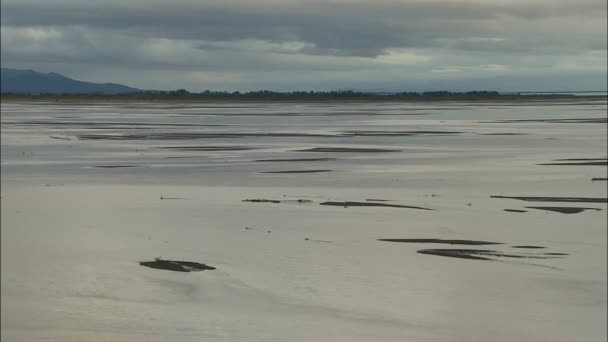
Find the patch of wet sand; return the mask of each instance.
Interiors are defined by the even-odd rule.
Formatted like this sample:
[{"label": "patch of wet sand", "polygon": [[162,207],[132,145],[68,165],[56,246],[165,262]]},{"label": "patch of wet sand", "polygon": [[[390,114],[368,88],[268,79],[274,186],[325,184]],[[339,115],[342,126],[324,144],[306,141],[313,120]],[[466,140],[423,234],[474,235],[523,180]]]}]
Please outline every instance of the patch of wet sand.
[{"label": "patch of wet sand", "polygon": [[408,239],[401,239],[376,239],[379,241],[395,242],[404,243],[428,243],[445,244],[468,245],[494,245],[501,244],[503,243],[497,242],[469,240],[440,239],[432,238]]},{"label": "patch of wet sand", "polygon": [[497,260],[490,257],[516,258],[520,259],[524,258],[535,259],[549,259],[557,257],[557,255],[548,257],[546,253],[539,255],[505,253],[493,250],[464,249],[424,249],[416,251],[421,254],[425,254],[456,258],[480,260]]},{"label": "patch of wet sand", "polygon": [[504,209],[504,211],[508,212],[523,213],[527,212],[527,210],[513,209]]},{"label": "patch of wet sand", "polygon": [[140,262],[139,265],[147,267],[157,269],[173,271],[182,272],[195,272],[207,270],[215,270],[216,268],[205,264],[194,262],[184,261],[164,260],[157,258],[153,261],[148,261]]},{"label": "patch of wet sand", "polygon": [[318,173],[331,172],[334,170],[328,170],[323,169],[319,170],[296,170],[276,171],[264,171],[259,173],[274,174],[281,174],[308,173]]},{"label": "patch of wet sand", "polygon": [[342,202],[334,201],[321,202],[320,205],[338,206],[346,208],[349,207],[382,207],[405,208],[411,209],[428,210],[435,210],[433,209],[415,206],[400,205],[394,204],[379,203],[369,202],[356,202],[346,201]]},{"label": "patch of wet sand", "polygon": [[274,133],[262,133],[258,132],[244,133],[233,133],[227,132],[225,133],[209,132],[197,133],[160,133],[138,134],[83,134],[76,136],[81,140],[187,140],[208,139],[231,138],[260,137],[280,137],[284,138],[295,137],[339,137],[335,135],[304,133],[282,133],[278,132]]},{"label": "patch of wet sand", "polygon": [[350,136],[380,136],[384,137],[395,136],[407,136],[430,135],[448,135],[461,134],[466,132],[450,131],[373,131],[342,131],[343,134]]},{"label": "patch of wet sand", "polygon": [[336,160],[336,158],[300,158],[298,159],[264,159],[254,160],[254,162],[305,162],[324,161],[329,161]]},{"label": "patch of wet sand", "polygon": [[560,162],[550,163],[544,163],[538,164],[536,165],[541,165],[570,166],[608,166],[608,161],[591,161],[587,162],[576,162],[564,163]]},{"label": "patch of wet sand", "polygon": [[557,202],[580,203],[608,203],[608,198],[598,198],[576,197],[559,197],[537,196],[510,196],[492,195],[491,198],[512,199],[527,201],[550,202]]},{"label": "patch of wet sand", "polygon": [[506,132],[508,133],[481,133],[478,135],[491,136],[515,136],[524,135],[528,135],[528,133],[512,133]]},{"label": "patch of wet sand", "polygon": [[280,200],[262,199],[245,199],[241,201],[244,202],[261,203],[281,203],[281,201]]},{"label": "patch of wet sand", "polygon": [[608,123],[608,118],[569,118],[565,119],[560,117],[559,119],[530,119],[508,120],[486,121],[482,121],[478,123]]},{"label": "patch of wet sand", "polygon": [[586,210],[590,210],[601,211],[601,209],[599,208],[595,208],[573,207],[561,207],[537,206],[539,207],[533,206],[529,206],[525,208],[527,208],[540,210],[544,210],[548,211],[557,212],[565,214],[574,214],[582,212]]},{"label": "patch of wet sand", "polygon": [[159,147],[159,149],[173,150],[184,151],[242,151],[256,149],[255,147],[243,146],[219,145],[207,145],[205,146],[179,146]]},{"label": "patch of wet sand", "polygon": [[318,147],[314,148],[299,150],[295,150],[295,152],[340,152],[349,153],[353,152],[369,153],[392,152],[401,152],[401,150],[393,149],[366,148],[356,148],[334,147]]},{"label": "patch of wet sand", "polygon": [[552,160],[554,161],[604,161],[608,160],[608,158],[604,157],[605,158],[573,158],[557,159]]}]

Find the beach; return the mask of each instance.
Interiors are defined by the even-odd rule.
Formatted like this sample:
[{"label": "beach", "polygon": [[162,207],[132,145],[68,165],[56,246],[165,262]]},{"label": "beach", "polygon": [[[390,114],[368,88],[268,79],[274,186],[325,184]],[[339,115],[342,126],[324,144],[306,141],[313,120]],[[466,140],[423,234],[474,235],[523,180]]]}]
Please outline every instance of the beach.
[{"label": "beach", "polygon": [[[511,101],[288,103],[277,102],[165,103],[128,102],[100,103],[2,102],[1,199],[2,339],[17,341],[168,341],[606,341],[607,298],[606,99],[600,96],[597,100]],[[202,263],[216,269],[176,272],[139,265],[157,259]]]}]

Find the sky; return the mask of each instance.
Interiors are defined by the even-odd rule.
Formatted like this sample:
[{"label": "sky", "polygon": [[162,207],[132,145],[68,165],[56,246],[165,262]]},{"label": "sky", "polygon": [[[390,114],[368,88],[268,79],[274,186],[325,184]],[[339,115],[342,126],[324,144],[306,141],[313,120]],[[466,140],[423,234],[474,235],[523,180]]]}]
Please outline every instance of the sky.
[{"label": "sky", "polygon": [[607,90],[607,0],[601,0],[329,0],[173,0],[1,0],[1,67],[60,73],[79,80],[122,83],[142,89],[235,90],[353,90],[374,91],[479,90],[522,91]]}]

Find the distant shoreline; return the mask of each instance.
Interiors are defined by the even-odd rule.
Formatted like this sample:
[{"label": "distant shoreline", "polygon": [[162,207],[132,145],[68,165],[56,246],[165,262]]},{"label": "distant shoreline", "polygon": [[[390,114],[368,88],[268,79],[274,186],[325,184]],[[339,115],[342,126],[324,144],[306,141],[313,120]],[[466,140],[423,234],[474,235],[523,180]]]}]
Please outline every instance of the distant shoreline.
[{"label": "distant shoreline", "polygon": [[0,94],[0,100],[7,103],[26,102],[78,103],[87,102],[147,102],[151,103],[174,102],[196,103],[231,102],[245,102],[258,103],[271,102],[308,103],[312,102],[335,103],[346,102],[350,103],[363,102],[497,102],[504,101],[531,102],[565,100],[585,101],[592,100],[601,100],[608,101],[608,95],[584,95],[539,93],[529,94],[523,92],[515,94],[507,94],[475,95],[464,93],[453,93],[442,95],[425,95],[421,94],[415,95],[410,94],[406,95],[395,94],[387,95],[365,94],[357,94],[353,96],[342,94],[337,96],[328,94],[306,95],[294,95],[287,93],[275,93],[265,96],[256,96],[245,94],[208,95],[191,93],[183,95],[137,93],[133,94],[108,95],[102,94],[72,94],[60,95],[51,94],[37,95],[15,94]]}]

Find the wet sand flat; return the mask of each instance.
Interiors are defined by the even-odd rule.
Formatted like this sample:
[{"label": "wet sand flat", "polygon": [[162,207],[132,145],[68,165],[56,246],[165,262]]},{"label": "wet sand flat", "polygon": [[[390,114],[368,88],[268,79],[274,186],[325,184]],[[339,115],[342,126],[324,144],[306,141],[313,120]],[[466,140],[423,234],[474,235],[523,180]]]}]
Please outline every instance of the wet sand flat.
[{"label": "wet sand flat", "polygon": [[[535,164],[604,162],[607,155],[606,99],[584,100],[437,102],[225,102],[217,103],[161,102],[2,102],[1,133],[1,339],[9,341],[293,341],[494,341],[606,341],[607,191],[601,166],[539,166]],[[568,214],[525,206],[561,208],[582,212]]]}]

